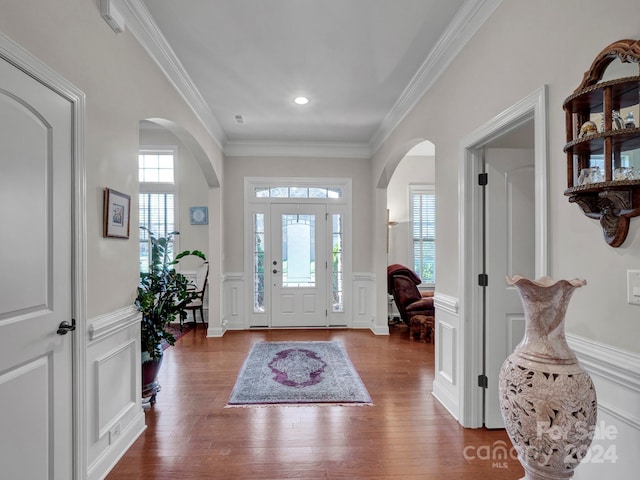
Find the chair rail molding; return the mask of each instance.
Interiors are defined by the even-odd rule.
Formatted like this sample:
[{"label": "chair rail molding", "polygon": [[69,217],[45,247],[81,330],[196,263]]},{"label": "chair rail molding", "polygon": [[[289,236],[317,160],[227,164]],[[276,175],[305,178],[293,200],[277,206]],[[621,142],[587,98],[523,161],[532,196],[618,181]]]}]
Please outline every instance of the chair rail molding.
[{"label": "chair rail molding", "polygon": [[459,302],[458,298],[443,294],[436,291],[434,295],[434,305],[437,310],[442,310],[452,314],[457,315],[458,314]]},{"label": "chair rail molding", "polygon": [[[594,378],[596,385],[600,382],[605,382],[608,386],[606,390],[598,391],[598,408],[628,424],[640,432],[640,405],[637,401],[630,404],[619,400],[625,396],[633,396],[637,398],[640,393],[640,355],[615,349],[610,346],[572,334],[566,334],[567,341],[578,357],[581,364]],[[611,388],[618,391],[614,397],[610,394]]]},{"label": "chair rail molding", "polygon": [[593,440],[588,454],[589,461],[585,461],[576,469],[575,476],[581,480],[598,480],[602,478],[636,478],[638,473],[637,447],[640,442],[640,378],[640,355],[617,349],[609,345],[571,334],[566,334],[568,344],[578,357],[580,363],[591,377],[596,389],[598,408],[598,418]]},{"label": "chair rail molding", "polygon": [[123,330],[140,321],[140,312],[133,306],[129,306],[124,308],[117,310],[89,320],[88,331],[88,338],[90,342],[95,342]]}]

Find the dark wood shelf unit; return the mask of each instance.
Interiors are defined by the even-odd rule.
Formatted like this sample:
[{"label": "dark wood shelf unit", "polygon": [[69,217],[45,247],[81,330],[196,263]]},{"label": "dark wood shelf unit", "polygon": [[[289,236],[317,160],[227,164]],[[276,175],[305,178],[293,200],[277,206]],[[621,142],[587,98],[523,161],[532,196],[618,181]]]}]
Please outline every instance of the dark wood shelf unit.
[{"label": "dark wood shelf unit", "polygon": [[587,110],[590,113],[601,113],[604,111],[603,90],[607,88],[611,90],[611,95],[614,100],[613,109],[619,110],[633,105],[638,104],[638,91],[640,83],[640,76],[628,77],[599,83],[576,92],[567,98],[564,103],[562,108],[574,112]]},{"label": "dark wood shelf unit", "polygon": [[571,141],[565,145],[564,151],[572,155],[587,154],[604,154],[605,139],[610,137],[613,151],[626,151],[640,148],[640,128],[625,128],[627,129],[614,130],[590,135]]},{"label": "dark wood shelf unit", "polygon": [[[613,112],[640,104],[640,68],[637,76],[628,76],[611,80],[600,81],[611,61],[619,60],[625,63],[640,63],[640,41],[626,39],[613,43],[600,52],[584,76],[580,85],[563,103],[566,122],[566,143],[564,150],[567,156],[567,188],[564,193],[572,203],[579,205],[586,217],[599,219],[606,242],[613,247],[621,246],[627,236],[630,218],[640,215],[640,180],[614,181],[614,170],[619,167],[622,153],[640,148],[640,128],[614,128]],[[573,185],[583,168],[590,168],[593,154],[604,157],[604,181],[582,185]],[[589,121],[596,123],[597,133],[580,136],[582,124]],[[600,123],[594,121],[599,116]]]}]

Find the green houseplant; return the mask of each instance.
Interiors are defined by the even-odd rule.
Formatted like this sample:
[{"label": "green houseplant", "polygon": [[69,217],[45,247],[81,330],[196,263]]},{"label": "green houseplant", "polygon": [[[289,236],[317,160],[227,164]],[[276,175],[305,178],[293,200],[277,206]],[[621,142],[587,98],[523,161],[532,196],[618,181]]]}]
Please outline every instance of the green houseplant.
[{"label": "green houseplant", "polygon": [[155,404],[155,396],[159,390],[157,375],[162,361],[163,353],[162,342],[165,341],[171,345],[175,342],[174,336],[167,329],[168,324],[176,319],[186,317],[185,306],[197,297],[197,293],[188,279],[174,269],[182,258],[192,255],[206,260],[205,254],[198,250],[185,250],[173,256],[171,250],[173,239],[180,232],[171,232],[165,237],[157,237],[145,227],[140,228],[148,232],[150,243],[150,259],[148,272],[140,272],[140,278],[135,305],[142,314],[141,327],[141,343],[143,372],[143,398],[151,397],[151,404]]}]

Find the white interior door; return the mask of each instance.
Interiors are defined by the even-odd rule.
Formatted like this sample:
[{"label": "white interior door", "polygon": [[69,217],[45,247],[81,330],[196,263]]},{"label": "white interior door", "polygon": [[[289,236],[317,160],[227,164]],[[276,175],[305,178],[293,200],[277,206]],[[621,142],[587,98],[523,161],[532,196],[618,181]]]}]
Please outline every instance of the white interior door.
[{"label": "white interior door", "polygon": [[489,279],[485,292],[486,331],[485,344],[485,372],[489,384],[485,391],[485,425],[489,428],[504,428],[499,406],[498,393],[498,374],[503,362],[522,338],[524,333],[524,318],[522,304],[516,288],[506,285],[505,276],[519,274],[532,278],[535,274],[535,187],[534,151],[530,149],[487,149],[485,158],[488,183],[486,188],[485,219],[485,270]]},{"label": "white interior door", "polygon": [[327,233],[326,206],[315,204],[271,204],[271,249],[269,269],[271,281],[272,306],[271,315],[271,325],[275,327],[308,327],[327,326]]},{"label": "white interior door", "polygon": [[69,102],[22,71],[0,58],[0,226],[0,263],[2,270],[0,278],[0,462],[2,479],[43,479],[66,480],[72,478],[72,350],[73,334],[56,334],[62,321],[71,322],[72,316],[72,178],[71,169],[72,147],[72,108]]}]

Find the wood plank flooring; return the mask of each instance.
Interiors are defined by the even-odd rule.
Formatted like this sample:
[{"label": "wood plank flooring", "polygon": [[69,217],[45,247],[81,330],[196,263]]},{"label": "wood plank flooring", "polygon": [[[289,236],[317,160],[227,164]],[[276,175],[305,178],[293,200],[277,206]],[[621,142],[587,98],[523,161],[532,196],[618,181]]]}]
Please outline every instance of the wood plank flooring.
[{"label": "wood plank flooring", "polygon": [[[434,372],[434,345],[408,339],[407,329],[402,325],[392,326],[390,336],[377,336],[363,330],[285,330],[229,331],[221,338],[206,338],[201,324],[166,351],[160,377],[162,387],[155,406],[146,410],[147,429],[109,474],[106,480],[238,479],[470,479],[514,480],[525,474],[514,456],[504,457],[502,447],[512,446],[504,430],[463,429],[431,394]],[[374,406],[293,406],[225,408],[239,370],[253,341],[337,340],[342,342],[374,401]]]}]

